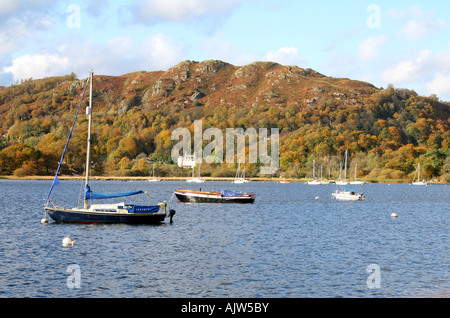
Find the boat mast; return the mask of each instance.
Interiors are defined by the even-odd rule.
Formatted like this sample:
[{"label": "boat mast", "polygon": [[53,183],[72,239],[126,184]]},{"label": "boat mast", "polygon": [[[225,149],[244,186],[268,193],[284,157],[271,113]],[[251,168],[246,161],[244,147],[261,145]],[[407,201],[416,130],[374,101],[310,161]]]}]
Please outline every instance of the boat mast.
[{"label": "boat mast", "polygon": [[419,161],[417,172],[418,170],[418,182],[420,182],[420,163]]},{"label": "boat mast", "polygon": [[347,156],[348,150],[346,150],[345,155],[345,164],[344,177],[344,181],[346,181],[346,177],[347,163]]},{"label": "boat mast", "polygon": [[[89,174],[90,164],[90,143],[91,135],[92,113],[92,99],[93,91],[92,93],[93,77],[93,72],[91,69],[90,76],[90,88],[89,105],[86,109],[86,113],[89,115],[88,126],[87,146],[86,163],[86,168],[85,185],[88,185]],[[84,201],[84,208],[87,209],[88,207],[88,198],[87,200],[85,196]]]},{"label": "boat mast", "polygon": [[315,159],[313,159],[313,180],[315,180]]}]

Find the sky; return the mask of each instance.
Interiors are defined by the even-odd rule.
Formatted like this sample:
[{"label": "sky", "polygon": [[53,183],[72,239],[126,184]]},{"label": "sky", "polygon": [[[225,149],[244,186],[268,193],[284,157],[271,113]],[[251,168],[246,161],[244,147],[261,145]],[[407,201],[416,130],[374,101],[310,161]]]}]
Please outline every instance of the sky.
[{"label": "sky", "polygon": [[72,73],[84,79],[92,68],[96,74],[117,75],[138,71],[152,71],[165,70],[185,60],[201,61],[215,59],[239,66],[258,61],[269,61],[313,69],[327,76],[365,81],[384,88],[391,84],[398,88],[408,88],[424,96],[437,95],[440,100],[450,101],[450,1],[434,0],[421,1],[349,0],[336,1],[290,0],[144,0],[138,1],[94,0],[89,1],[77,0],[62,1],[44,0],[0,0],[0,86],[8,86],[24,79],[64,75]]}]

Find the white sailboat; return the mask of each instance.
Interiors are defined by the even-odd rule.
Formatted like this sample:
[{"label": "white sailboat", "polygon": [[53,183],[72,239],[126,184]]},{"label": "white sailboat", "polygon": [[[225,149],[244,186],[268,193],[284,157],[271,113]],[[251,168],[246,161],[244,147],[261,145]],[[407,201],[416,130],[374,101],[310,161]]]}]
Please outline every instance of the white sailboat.
[{"label": "white sailboat", "polygon": [[150,182],[159,182],[162,180],[155,178],[154,168],[154,164],[153,163],[152,174],[152,178],[147,180]]},{"label": "white sailboat", "polygon": [[[356,191],[358,190],[347,188],[347,183],[344,184],[340,186],[342,187],[337,188],[333,194],[332,192],[332,196],[337,200],[349,201],[353,201],[364,200],[364,194],[359,192]],[[346,182],[346,172],[347,162],[348,150],[346,150],[345,155],[345,177],[344,182]],[[335,184],[339,185],[338,183]]]},{"label": "white sailboat", "polygon": [[200,174],[201,166],[201,162],[199,165],[198,172],[198,176],[196,177],[194,177],[194,165],[192,168],[192,178],[186,180],[186,182],[191,183],[203,183],[206,181],[202,178],[201,178]]},{"label": "white sailboat", "polygon": [[345,172],[344,180],[340,179],[342,178],[342,161],[340,167],[339,178],[337,182],[336,180],[336,185],[347,185],[348,183],[348,181],[346,179],[346,174],[347,158],[345,155],[345,170],[344,174]]},{"label": "white sailboat", "polygon": [[232,183],[240,184],[241,183],[247,183],[251,181],[249,180],[245,179],[245,165],[244,167],[241,174],[240,169],[240,162],[239,162],[237,171],[235,176],[235,180],[232,181]]},{"label": "white sailboat", "polygon": [[315,160],[313,160],[313,180],[307,182],[308,185],[322,185],[322,181],[317,179],[316,180],[315,173]]},{"label": "white sailboat", "polygon": [[357,179],[357,163],[355,163],[355,177],[354,181],[351,181],[350,184],[355,185],[363,185],[365,182],[358,180]]},{"label": "white sailboat", "polygon": [[[427,182],[422,180],[421,182],[420,179],[420,161],[419,163],[414,176],[413,179],[412,185],[423,185],[427,186]],[[417,174],[417,181],[414,181],[416,176]]]}]

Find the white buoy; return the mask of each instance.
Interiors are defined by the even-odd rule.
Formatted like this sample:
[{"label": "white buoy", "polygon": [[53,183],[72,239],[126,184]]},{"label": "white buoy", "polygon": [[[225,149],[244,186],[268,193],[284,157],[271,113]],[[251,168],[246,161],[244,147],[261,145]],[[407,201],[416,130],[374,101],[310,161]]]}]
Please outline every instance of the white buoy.
[{"label": "white buoy", "polygon": [[396,212],[393,212],[391,215],[391,217],[395,218],[399,216],[398,215]]},{"label": "white buoy", "polygon": [[75,245],[75,241],[69,236],[68,236],[64,238],[62,242],[62,245],[65,246],[71,246]]},{"label": "white buoy", "polygon": [[317,196],[314,198],[317,200],[320,198]]},{"label": "white buoy", "polygon": [[42,224],[47,223],[48,223],[48,220],[46,218],[42,218],[44,219],[41,219],[41,223],[44,223]]}]

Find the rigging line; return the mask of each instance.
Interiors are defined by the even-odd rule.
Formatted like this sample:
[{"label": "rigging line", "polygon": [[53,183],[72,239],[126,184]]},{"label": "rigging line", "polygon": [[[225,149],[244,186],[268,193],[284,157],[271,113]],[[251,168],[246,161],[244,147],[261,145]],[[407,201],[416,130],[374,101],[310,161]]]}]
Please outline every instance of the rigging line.
[{"label": "rigging line", "polygon": [[49,199],[51,193],[54,186],[59,184],[58,175],[61,166],[71,137],[74,128],[81,105],[84,98],[85,94],[89,81],[90,78],[88,77],[79,105],[73,123],[64,149],[57,169],[54,180],[53,181],[48,194],[46,200],[45,206],[47,206]]}]

